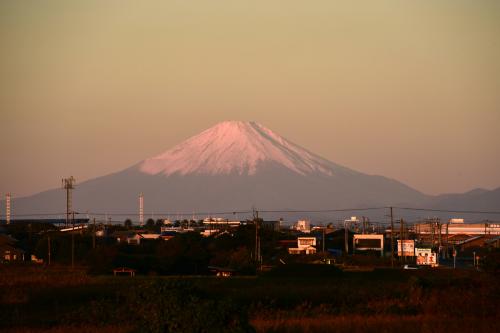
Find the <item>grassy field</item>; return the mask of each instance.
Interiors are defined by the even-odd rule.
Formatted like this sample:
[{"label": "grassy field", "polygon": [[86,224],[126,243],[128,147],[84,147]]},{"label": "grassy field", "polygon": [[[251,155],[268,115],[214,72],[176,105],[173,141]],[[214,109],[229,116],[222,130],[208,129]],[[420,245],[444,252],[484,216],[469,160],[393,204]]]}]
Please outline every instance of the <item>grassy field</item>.
[{"label": "grassy field", "polygon": [[224,332],[441,332],[499,332],[500,306],[500,283],[498,276],[474,271],[458,270],[427,270],[409,271],[385,269],[368,272],[344,272],[323,266],[301,266],[285,269],[254,277],[217,278],[211,277],[156,277],[138,276],[134,278],[105,276],[88,276],[83,268],[71,271],[64,267],[47,269],[42,267],[18,266],[0,266],[0,330],[10,332]]}]

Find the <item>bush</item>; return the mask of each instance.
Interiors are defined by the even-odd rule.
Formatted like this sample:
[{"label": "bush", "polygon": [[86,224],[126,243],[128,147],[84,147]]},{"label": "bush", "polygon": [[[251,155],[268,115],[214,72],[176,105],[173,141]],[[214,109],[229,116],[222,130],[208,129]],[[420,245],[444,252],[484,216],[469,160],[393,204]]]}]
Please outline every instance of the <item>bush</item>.
[{"label": "bush", "polygon": [[486,271],[492,273],[496,273],[500,272],[500,248],[499,250],[498,248],[493,250],[485,256],[484,257],[481,263],[481,267]]},{"label": "bush", "polygon": [[133,315],[138,323],[137,330],[141,332],[253,332],[245,312],[229,299],[225,298],[218,300],[210,298],[187,281],[154,279],[141,282],[126,296],[127,307],[135,310]]},{"label": "bush", "polygon": [[270,271],[265,274],[265,276],[274,277],[285,277],[289,278],[298,277],[307,277],[311,278],[318,277],[334,276],[338,276],[342,274],[342,270],[333,265],[309,264],[289,264],[277,266]]}]

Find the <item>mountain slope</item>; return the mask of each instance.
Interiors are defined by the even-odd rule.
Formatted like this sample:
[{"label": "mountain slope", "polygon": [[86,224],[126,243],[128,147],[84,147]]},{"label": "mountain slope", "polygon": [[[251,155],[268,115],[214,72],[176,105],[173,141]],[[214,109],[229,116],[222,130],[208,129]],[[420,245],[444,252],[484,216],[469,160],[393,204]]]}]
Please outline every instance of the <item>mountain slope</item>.
[{"label": "mountain slope", "polygon": [[[156,214],[184,212],[202,212],[213,213],[225,211],[249,210],[253,205],[260,209],[321,209],[399,205],[418,207],[423,205],[448,204],[445,197],[429,197],[397,181],[379,176],[367,175],[336,164],[320,157],[289,141],[261,125],[251,122],[223,122],[154,157],[150,158],[122,171],[78,184],[74,192],[74,209],[79,212],[92,212],[136,214],[138,210],[138,194],[145,193],[145,214]],[[64,192],[58,189],[44,192],[30,197],[14,199],[13,207],[15,214],[30,213],[64,212],[65,208]]]},{"label": "mountain slope", "polygon": [[482,189],[476,189],[465,193],[457,194],[446,194],[438,196],[433,200],[433,206],[442,209],[464,210],[485,211],[500,211],[500,188],[498,188],[490,191]]},{"label": "mountain slope", "polygon": [[140,164],[140,170],[149,174],[157,174],[161,173],[167,176],[177,173],[182,175],[193,174],[207,174],[211,175],[232,173],[254,175],[261,163],[274,162],[302,175],[318,173],[331,176],[340,167],[292,143],[261,125],[253,122],[229,121],[219,124],[189,139],[175,147],[157,156],[146,160]]}]

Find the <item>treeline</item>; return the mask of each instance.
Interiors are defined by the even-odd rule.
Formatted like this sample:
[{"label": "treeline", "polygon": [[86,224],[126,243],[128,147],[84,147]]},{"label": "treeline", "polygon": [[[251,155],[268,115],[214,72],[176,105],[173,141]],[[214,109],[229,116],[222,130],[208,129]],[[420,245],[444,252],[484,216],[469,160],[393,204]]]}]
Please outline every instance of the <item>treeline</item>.
[{"label": "treeline", "polygon": [[[52,232],[42,233],[33,245],[33,254],[48,264],[50,246],[51,264],[71,265],[72,245],[74,243],[74,261],[76,265],[82,265],[88,267],[89,272],[95,274],[110,274],[115,267],[128,267],[136,270],[138,274],[155,275],[201,275],[209,273],[208,266],[215,266],[233,269],[239,274],[255,274],[256,268],[256,262],[254,253],[255,243],[255,230],[253,226],[249,225],[233,229],[221,234],[209,237],[203,237],[197,232],[178,233],[175,237],[167,241],[162,239],[142,239],[139,245],[130,245],[126,243],[120,243],[113,237],[94,237],[90,232],[74,235]],[[276,258],[279,238],[284,236],[278,233],[263,229],[261,233],[261,241],[262,253],[267,259]],[[126,230],[121,225],[115,230]]]}]

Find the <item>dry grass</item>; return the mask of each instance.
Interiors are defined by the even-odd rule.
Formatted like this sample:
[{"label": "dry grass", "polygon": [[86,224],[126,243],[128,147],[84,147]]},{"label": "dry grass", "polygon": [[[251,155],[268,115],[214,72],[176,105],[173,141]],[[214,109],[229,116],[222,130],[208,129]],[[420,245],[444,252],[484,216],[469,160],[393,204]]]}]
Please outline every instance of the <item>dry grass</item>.
[{"label": "dry grass", "polygon": [[366,333],[395,332],[415,333],[466,332],[498,332],[498,318],[491,318],[487,320],[482,320],[478,318],[453,318],[421,315],[415,316],[378,315],[374,316],[350,315],[344,316],[322,315],[315,317],[297,317],[255,318],[250,322],[257,332],[295,333],[302,332],[312,333],[321,332],[332,332],[336,333],[345,332],[353,333],[360,332]]},{"label": "dry grass", "polygon": [[35,285],[40,287],[69,286],[88,284],[91,280],[87,275],[84,269],[80,268],[76,268],[73,270],[67,267],[59,267],[57,266],[48,268],[43,266],[19,266],[15,267],[5,266],[0,266],[0,288],[8,288],[14,286],[18,287],[21,286],[33,286]]},{"label": "dry grass", "polygon": [[[307,279],[273,278],[232,279],[226,280],[201,278],[194,282],[203,290],[208,290],[215,296],[231,297],[240,304],[249,304],[248,313],[257,332],[369,332],[427,333],[442,332],[500,332],[500,307],[498,301],[500,294],[498,277],[469,272],[418,272],[410,276],[391,271],[383,276],[374,272],[345,275],[311,281]],[[140,279],[119,279],[87,276],[83,269],[71,270],[65,267],[17,266],[0,266],[0,304],[4,317],[0,312],[0,331],[11,332],[130,332],[134,328],[126,325],[134,323],[115,311],[122,299],[115,296],[132,287],[129,283]],[[107,320],[88,320],[90,308],[98,313],[95,318],[103,318]],[[75,323],[81,326],[69,326]],[[156,300],[153,293],[152,300]]]},{"label": "dry grass", "polygon": [[87,276],[83,269],[76,269],[72,270],[66,267],[55,267],[47,268],[43,266],[0,266],[0,290],[3,290],[0,294],[0,304],[18,304],[28,302],[29,298],[28,294],[30,290],[37,289],[55,287],[68,287],[85,285],[91,283],[91,278]]},{"label": "dry grass", "polygon": [[66,326],[62,325],[57,327],[47,328],[18,328],[8,329],[2,332],[6,333],[68,333],[66,332],[76,333],[124,333],[133,331],[132,327],[115,325],[103,326],[88,326],[83,327],[73,326]]}]

